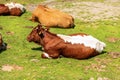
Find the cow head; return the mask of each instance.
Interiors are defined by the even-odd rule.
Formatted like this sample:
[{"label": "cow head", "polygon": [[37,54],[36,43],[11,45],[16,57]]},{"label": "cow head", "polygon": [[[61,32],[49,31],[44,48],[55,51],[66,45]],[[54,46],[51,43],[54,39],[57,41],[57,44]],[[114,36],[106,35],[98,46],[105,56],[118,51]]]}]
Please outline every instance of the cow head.
[{"label": "cow head", "polygon": [[39,33],[43,30],[40,29],[42,29],[41,25],[38,25],[34,28],[33,29],[29,35],[27,37],[27,41],[32,42],[34,42],[40,45],[43,45],[43,43],[40,36],[38,35],[42,35]]}]

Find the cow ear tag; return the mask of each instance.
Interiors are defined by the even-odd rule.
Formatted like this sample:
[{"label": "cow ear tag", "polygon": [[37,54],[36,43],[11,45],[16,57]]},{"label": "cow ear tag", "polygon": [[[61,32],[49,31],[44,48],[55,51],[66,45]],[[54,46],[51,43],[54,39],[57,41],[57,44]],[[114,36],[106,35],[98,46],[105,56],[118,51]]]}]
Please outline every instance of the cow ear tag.
[{"label": "cow ear tag", "polygon": [[38,28],[37,26],[36,31]]},{"label": "cow ear tag", "polygon": [[41,31],[37,34],[41,35],[43,33]]}]

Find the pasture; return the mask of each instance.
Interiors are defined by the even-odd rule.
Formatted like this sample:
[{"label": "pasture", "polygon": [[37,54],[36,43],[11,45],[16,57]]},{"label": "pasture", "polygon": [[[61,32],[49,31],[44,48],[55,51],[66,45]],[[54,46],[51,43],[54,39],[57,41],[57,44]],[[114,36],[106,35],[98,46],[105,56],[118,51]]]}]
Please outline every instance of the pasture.
[{"label": "pasture", "polygon": [[[2,34],[4,42],[8,43],[7,44],[8,49],[7,50],[0,53],[0,80],[119,80],[120,78],[120,25],[120,11],[119,13],[120,7],[120,1],[118,0],[65,0],[24,0],[26,1],[20,0],[9,0],[12,1],[18,2],[26,6],[27,10],[23,15],[19,17],[15,16],[0,16],[0,33]],[[67,35],[75,33],[80,33],[80,32],[89,34],[93,36],[106,43],[106,47],[103,53],[90,59],[80,60],[68,58],[64,58],[64,57],[56,59],[42,59],[41,56],[42,52],[41,50],[41,46],[38,45],[34,43],[30,43],[26,40],[27,36],[31,31],[33,27],[34,27],[39,23],[32,22],[28,20],[31,16],[31,12],[37,4],[46,4],[51,7],[59,9],[72,15],[75,19],[75,28],[68,29],[56,28],[51,28],[50,31],[57,34],[63,34]],[[6,3],[6,1],[2,0],[0,0],[0,3]]]}]

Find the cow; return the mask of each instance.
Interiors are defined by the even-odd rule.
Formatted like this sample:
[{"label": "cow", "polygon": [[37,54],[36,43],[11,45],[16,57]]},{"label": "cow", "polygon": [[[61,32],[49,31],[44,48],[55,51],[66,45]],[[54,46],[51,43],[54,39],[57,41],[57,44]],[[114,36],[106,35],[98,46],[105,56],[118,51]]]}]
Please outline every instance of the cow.
[{"label": "cow", "polygon": [[12,3],[8,3],[4,5],[7,6],[8,6],[10,13],[10,15],[15,16],[21,16],[23,12],[24,14],[25,10],[25,7],[22,5],[18,3],[10,2]]},{"label": "cow", "polygon": [[5,4],[0,4],[0,15],[8,15],[9,14],[9,10],[8,6],[3,5]]},{"label": "cow", "polygon": [[70,15],[68,14],[55,9],[52,9],[44,5],[39,5],[33,10],[32,14],[32,18],[30,18],[31,21],[38,22],[45,26],[46,27],[53,27],[68,28],[74,28],[75,27],[74,22],[74,18]]},{"label": "cow", "polygon": [[[87,59],[91,57],[95,56],[101,53],[102,53],[102,52],[106,46],[106,44],[95,38],[90,35],[82,33],[71,34],[70,36],[66,35],[59,34],[55,34],[50,32],[49,29],[45,28],[41,28],[43,27],[41,25],[37,25],[39,26],[36,26],[28,36],[27,39],[29,41],[33,41],[40,44],[44,49],[44,51],[42,55],[41,54],[42,58],[50,58],[55,59],[60,57],[61,56],[67,57],[68,58],[83,59]],[[34,33],[35,34],[31,36],[34,37],[34,38],[31,38],[30,36],[32,33],[33,31]],[[35,36],[37,39],[35,41]],[[40,38],[37,38],[38,36]]]},{"label": "cow", "polygon": [[7,44],[3,42],[2,35],[0,33],[0,52],[3,52],[1,51],[6,50],[7,46]]},{"label": "cow", "polygon": [[22,5],[18,3],[10,2],[12,3],[0,4],[0,15],[6,15],[17,16],[21,16],[25,11],[25,7]]}]

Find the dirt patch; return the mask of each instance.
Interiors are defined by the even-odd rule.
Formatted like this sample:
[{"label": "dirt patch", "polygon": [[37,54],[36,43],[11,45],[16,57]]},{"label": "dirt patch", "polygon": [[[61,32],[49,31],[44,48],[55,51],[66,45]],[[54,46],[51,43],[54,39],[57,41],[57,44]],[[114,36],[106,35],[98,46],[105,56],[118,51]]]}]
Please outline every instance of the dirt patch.
[{"label": "dirt patch", "polygon": [[86,70],[93,69],[99,72],[104,72],[106,70],[103,68],[106,68],[106,65],[96,64],[91,64],[90,66],[86,66],[85,70],[86,68]]},{"label": "dirt patch", "polygon": [[111,80],[109,78],[105,77],[99,77],[96,79],[95,79],[92,77],[88,80]]},{"label": "dirt patch", "polygon": [[[114,20],[118,20],[120,15],[120,6],[114,5],[112,4],[119,2],[119,0],[106,0],[103,2],[87,2],[75,0],[69,1],[71,0],[64,0],[60,2],[58,2],[54,0],[47,0],[39,4],[43,4],[49,6],[47,7],[55,8],[68,13],[72,15],[73,17],[81,20],[87,22],[85,21],[89,22],[88,21],[105,20],[109,19]],[[32,11],[38,4],[33,5],[34,4],[26,6],[29,8],[26,8],[30,11]]]},{"label": "dirt patch", "polygon": [[112,42],[113,43],[119,41],[120,41],[120,38],[112,37],[108,37],[107,40],[108,42]]},{"label": "dirt patch", "polygon": [[111,59],[105,59],[97,58],[94,60],[98,62],[96,63],[92,63],[89,65],[85,67],[85,69],[86,71],[91,70],[95,70],[99,72],[105,72],[107,67],[107,65],[110,61],[111,63]]},{"label": "dirt patch", "polygon": [[14,70],[23,70],[23,67],[16,65],[11,65],[7,64],[2,66],[2,71],[12,72],[10,71]]},{"label": "dirt patch", "polygon": [[109,55],[113,58],[120,58],[120,52],[108,52]]},{"label": "dirt patch", "polygon": [[9,35],[14,35],[14,32],[13,31],[9,31],[5,33]]}]

